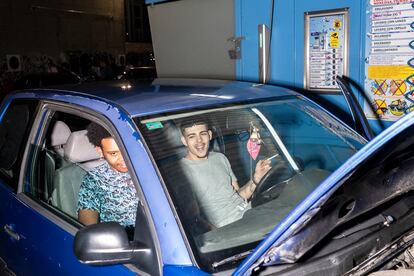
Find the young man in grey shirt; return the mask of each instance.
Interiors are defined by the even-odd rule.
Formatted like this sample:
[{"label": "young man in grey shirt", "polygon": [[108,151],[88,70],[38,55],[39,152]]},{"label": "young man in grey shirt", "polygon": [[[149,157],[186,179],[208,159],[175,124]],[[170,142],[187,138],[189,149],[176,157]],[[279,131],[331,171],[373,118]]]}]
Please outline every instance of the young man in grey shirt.
[{"label": "young man in grey shirt", "polygon": [[245,211],[251,208],[248,201],[251,197],[257,185],[265,174],[271,169],[271,163],[267,160],[261,160],[257,162],[254,174],[252,179],[242,187],[239,186],[237,179],[232,170],[229,162],[224,154],[216,152],[209,152],[209,143],[212,138],[212,133],[206,121],[201,120],[197,121],[186,121],[181,124],[181,141],[187,148],[187,154],[180,162],[180,166],[189,182],[198,206],[207,221],[215,227],[221,227],[240,219],[243,215]]}]

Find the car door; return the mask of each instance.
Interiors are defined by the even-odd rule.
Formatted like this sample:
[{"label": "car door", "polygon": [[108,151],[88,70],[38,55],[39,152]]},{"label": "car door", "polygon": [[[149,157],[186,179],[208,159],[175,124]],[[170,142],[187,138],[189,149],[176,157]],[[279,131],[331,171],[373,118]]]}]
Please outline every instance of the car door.
[{"label": "car door", "polygon": [[[54,179],[56,171],[63,166],[76,166],[75,162],[59,160],[55,155],[47,139],[53,125],[51,121],[56,113],[52,110],[53,105],[40,105],[36,115],[35,110],[36,103],[29,101],[22,101],[29,104],[21,104],[16,107],[17,111],[12,108],[16,105],[12,103],[2,122],[2,127],[10,133],[16,133],[17,126],[21,128],[18,137],[3,134],[7,131],[2,131],[2,157],[10,155],[4,150],[5,145],[16,144],[17,157],[8,162],[4,162],[2,173],[6,175],[11,162],[14,166],[12,178],[9,182],[2,181],[0,187],[0,200],[7,208],[1,208],[0,220],[3,230],[0,237],[0,253],[10,270],[19,275],[67,275],[71,274],[84,275],[88,274],[111,275],[129,275],[133,272],[123,265],[94,267],[80,263],[73,254],[73,244],[74,234],[82,226],[71,213],[54,202],[55,187],[48,182]],[[74,127],[82,127],[86,121],[81,117]],[[14,120],[8,119],[23,112],[25,117],[21,119],[22,115]]]},{"label": "car door", "polygon": [[18,183],[21,161],[27,139],[32,123],[33,116],[37,103],[33,101],[13,101],[2,114],[0,125],[0,201],[1,205],[0,212],[0,262],[4,263],[0,268],[0,274],[4,274],[10,272],[13,268],[17,268],[19,264],[19,243],[20,237],[16,232],[16,213],[14,212],[16,205],[16,194]]}]

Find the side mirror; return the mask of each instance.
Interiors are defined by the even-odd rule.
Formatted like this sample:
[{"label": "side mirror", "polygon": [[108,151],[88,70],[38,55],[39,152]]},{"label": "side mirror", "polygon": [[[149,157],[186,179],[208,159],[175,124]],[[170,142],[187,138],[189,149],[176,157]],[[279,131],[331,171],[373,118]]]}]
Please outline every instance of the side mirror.
[{"label": "side mirror", "polygon": [[146,259],[150,257],[151,253],[151,249],[146,247],[140,242],[129,242],[127,234],[124,228],[119,224],[115,222],[106,222],[88,226],[78,231],[74,240],[74,253],[78,260],[82,263],[93,265],[126,264],[130,262],[139,255],[140,258]]}]

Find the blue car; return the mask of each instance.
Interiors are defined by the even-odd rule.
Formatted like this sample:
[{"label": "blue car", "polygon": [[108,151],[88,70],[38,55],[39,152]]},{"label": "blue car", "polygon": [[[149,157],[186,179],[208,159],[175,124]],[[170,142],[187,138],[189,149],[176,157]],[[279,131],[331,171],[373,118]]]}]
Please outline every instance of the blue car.
[{"label": "blue car", "polygon": [[[80,84],[48,89],[24,90],[9,95],[2,103],[0,115],[0,275],[203,275],[208,274],[231,275],[362,275],[377,271],[388,270],[398,274],[413,266],[414,218],[414,168],[413,113],[405,116],[370,142],[324,109],[302,95],[285,88],[243,82],[204,80],[155,79],[150,85],[123,81]],[[116,221],[104,221],[86,226],[79,219],[79,192],[88,173],[105,162],[87,138],[87,128],[92,122],[108,130],[118,145],[135,188],[137,202],[135,225],[126,226]],[[196,185],[202,171],[190,171],[183,165],[189,157],[190,149],[207,150],[207,160],[220,155],[229,174],[223,178],[223,167],[215,167],[206,177],[214,180],[201,187]],[[189,121],[205,123],[207,142],[198,142],[193,149],[187,139],[190,135],[183,126]],[[232,209],[219,219],[217,213],[227,210],[231,200],[241,197],[246,184],[251,188],[238,217],[231,218]],[[233,196],[227,200],[217,184],[228,180]],[[256,179],[256,167],[265,162],[267,170]]]}]

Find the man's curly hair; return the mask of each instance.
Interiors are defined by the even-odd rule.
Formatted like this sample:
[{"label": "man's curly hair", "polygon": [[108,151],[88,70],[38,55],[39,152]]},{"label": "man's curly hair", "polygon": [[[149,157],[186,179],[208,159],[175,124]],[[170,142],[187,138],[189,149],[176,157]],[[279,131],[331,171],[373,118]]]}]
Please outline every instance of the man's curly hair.
[{"label": "man's curly hair", "polygon": [[96,123],[93,122],[89,124],[87,128],[87,136],[90,142],[95,146],[101,146],[101,143],[102,139],[108,138],[112,137],[110,133],[104,128],[100,125]]}]

